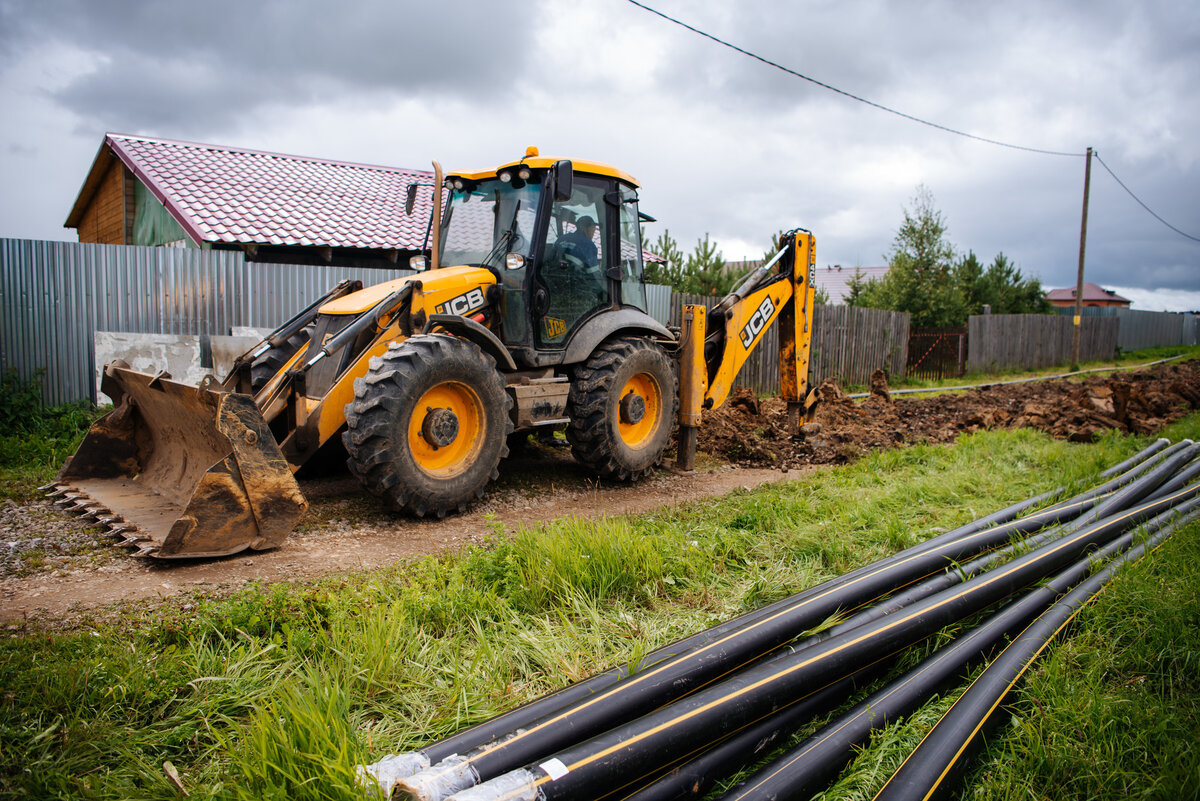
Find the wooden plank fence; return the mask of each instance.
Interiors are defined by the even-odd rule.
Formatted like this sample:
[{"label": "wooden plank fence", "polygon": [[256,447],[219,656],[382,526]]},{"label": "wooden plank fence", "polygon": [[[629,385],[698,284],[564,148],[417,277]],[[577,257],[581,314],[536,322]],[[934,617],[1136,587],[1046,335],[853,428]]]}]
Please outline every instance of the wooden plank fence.
[{"label": "wooden plank fence", "polygon": [[[1059,315],[1018,314],[1014,315],[975,315],[968,319],[968,372],[988,372],[1009,368],[1036,368],[1068,364],[1071,360],[1073,318]],[[1116,354],[1120,321],[1115,317],[1084,317],[1081,322],[1080,361],[1110,359]]]},{"label": "wooden plank fence", "polygon": [[[842,384],[866,384],[875,369],[883,368],[892,376],[904,376],[909,334],[909,315],[905,313],[853,307],[820,305],[814,311],[812,350],[810,360],[810,379],[815,386],[826,378],[833,378]],[[779,390],[779,360],[778,327],[773,325],[763,336],[762,341],[739,372],[734,384],[748,387],[760,394],[777,394]],[[709,306],[719,299],[707,296],[675,293],[672,300],[671,325],[680,325],[682,306],[686,304]]]}]

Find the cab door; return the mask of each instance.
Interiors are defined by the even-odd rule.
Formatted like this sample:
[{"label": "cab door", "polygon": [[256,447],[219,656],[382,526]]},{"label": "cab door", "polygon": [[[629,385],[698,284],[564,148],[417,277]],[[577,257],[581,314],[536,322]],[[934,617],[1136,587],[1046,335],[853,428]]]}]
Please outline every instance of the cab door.
[{"label": "cab door", "polygon": [[610,252],[616,210],[605,199],[611,188],[611,182],[583,175],[575,175],[570,200],[553,202],[546,230],[546,238],[535,278],[534,322],[538,345],[543,348],[557,349],[563,347],[578,324],[595,311],[611,304],[611,284],[605,272],[613,263]]}]

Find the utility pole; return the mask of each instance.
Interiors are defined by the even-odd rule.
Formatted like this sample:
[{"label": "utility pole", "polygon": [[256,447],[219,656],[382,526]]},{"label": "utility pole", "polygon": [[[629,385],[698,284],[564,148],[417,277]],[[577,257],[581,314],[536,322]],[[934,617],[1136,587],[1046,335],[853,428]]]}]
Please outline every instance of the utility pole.
[{"label": "utility pole", "polygon": [[1090,183],[1090,176],[1093,148],[1089,146],[1086,152],[1086,159],[1079,255],[1077,282],[1073,323],[1072,348],[1072,361],[1074,365],[1080,364],[1080,350],[1082,311],[1082,297],[1084,289],[1084,269]]}]

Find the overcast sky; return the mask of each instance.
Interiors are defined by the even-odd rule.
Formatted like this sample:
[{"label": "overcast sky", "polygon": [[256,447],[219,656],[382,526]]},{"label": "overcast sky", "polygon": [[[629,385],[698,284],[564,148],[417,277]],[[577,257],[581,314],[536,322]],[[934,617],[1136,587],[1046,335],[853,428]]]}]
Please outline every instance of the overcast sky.
[{"label": "overcast sky", "polygon": [[[1015,151],[937,131],[847,99],[714,43],[622,0],[379,2],[280,0],[174,3],[145,0],[0,0],[0,236],[75,240],[62,226],[106,130],[394,166],[426,168],[434,157],[449,169],[480,167],[518,158],[530,144],[546,155],[612,162],[642,181],[642,209],[660,220],[647,228],[651,238],[667,227],[688,251],[707,231],[729,259],[759,258],[776,230],[802,225],[817,234],[818,265],[882,265],[909,201],[922,183],[933,195],[956,248],[989,261],[1000,251],[1050,288],[1075,284],[1085,159]],[[1090,145],[1141,199],[1174,226],[1200,238],[1200,5],[1195,0],[983,3],[744,0],[647,0],[647,5],[826,84],[938,124],[1029,147],[1081,153]],[[1131,295],[1137,308],[1200,309],[1200,246],[1152,219],[1094,162],[1086,279]]]}]

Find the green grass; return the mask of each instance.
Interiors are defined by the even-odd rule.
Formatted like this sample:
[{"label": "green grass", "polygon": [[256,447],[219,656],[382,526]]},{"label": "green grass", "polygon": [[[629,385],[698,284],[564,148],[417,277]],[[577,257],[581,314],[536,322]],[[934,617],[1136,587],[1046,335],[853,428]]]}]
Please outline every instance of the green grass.
[{"label": "green grass", "polygon": [[11,368],[0,379],[0,500],[27,501],[33,497],[37,487],[49,483],[61,468],[63,461],[75,451],[87,430],[101,412],[85,402],[67,404],[48,408],[41,405],[40,373],[31,381],[22,381]]},{"label": "green grass", "polygon": [[[104,799],[176,797],[161,764],[170,760],[194,798],[360,798],[352,785],[354,764],[426,743],[734,615],[787,595],[1053,486],[1087,482],[1096,471],[1135,452],[1147,440],[1110,434],[1093,444],[1071,444],[1020,430],[980,432],[949,446],[924,445],[873,454],[850,466],[807,474],[802,479],[636,517],[556,522],[524,529],[461,553],[418,559],[387,569],[295,585],[253,586],[222,600],[196,596],[126,610],[113,622],[85,621],[68,633],[19,632],[0,642],[0,796]],[[1082,617],[1076,637],[1058,649],[1011,700],[1018,717],[995,737],[974,772],[972,798],[1134,796],[1148,787],[1159,797],[1196,788],[1197,711],[1200,707],[1197,526],[1114,583]],[[850,766],[828,797],[870,797],[952,698],[953,692],[885,732]],[[1170,436],[1200,438],[1200,414],[1171,426]]]}]

